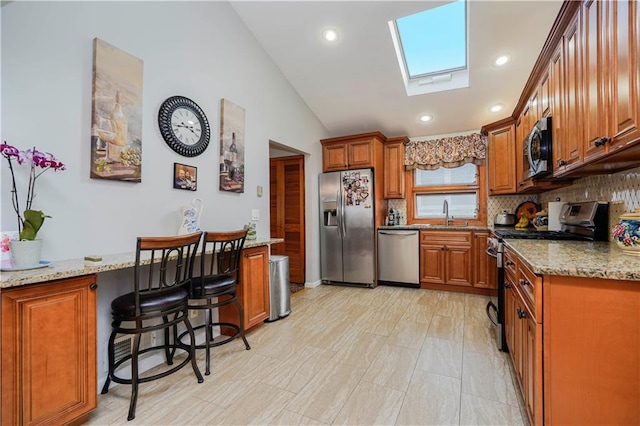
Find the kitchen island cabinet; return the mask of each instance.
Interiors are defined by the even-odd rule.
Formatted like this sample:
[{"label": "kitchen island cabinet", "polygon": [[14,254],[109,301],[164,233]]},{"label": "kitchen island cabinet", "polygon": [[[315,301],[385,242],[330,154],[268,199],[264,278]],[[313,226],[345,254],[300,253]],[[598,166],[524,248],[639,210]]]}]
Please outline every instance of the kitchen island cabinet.
[{"label": "kitchen island cabinet", "polygon": [[505,252],[505,330],[511,357],[517,374],[519,386],[532,424],[574,424],[589,425],[612,424],[640,424],[640,300],[640,259],[624,255],[613,243],[599,242],[507,240]]},{"label": "kitchen island cabinet", "polygon": [[2,425],[83,423],[97,404],[96,361],[96,274],[2,290]]}]

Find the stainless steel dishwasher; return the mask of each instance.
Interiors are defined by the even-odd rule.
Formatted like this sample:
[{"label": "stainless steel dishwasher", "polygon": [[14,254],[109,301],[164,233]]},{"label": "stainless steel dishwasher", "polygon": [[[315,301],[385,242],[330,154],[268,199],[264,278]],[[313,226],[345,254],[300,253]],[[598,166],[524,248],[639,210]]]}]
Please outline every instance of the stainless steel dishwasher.
[{"label": "stainless steel dishwasher", "polygon": [[419,274],[419,230],[398,230],[382,229],[378,231],[378,280],[380,284],[386,284],[416,287],[420,287]]}]

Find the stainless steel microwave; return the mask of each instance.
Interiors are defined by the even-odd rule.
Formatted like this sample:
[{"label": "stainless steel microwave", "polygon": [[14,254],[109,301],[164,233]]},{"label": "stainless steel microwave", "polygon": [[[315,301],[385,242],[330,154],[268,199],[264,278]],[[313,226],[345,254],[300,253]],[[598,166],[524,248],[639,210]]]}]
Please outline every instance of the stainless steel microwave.
[{"label": "stainless steel microwave", "polygon": [[552,157],[551,134],[552,130],[551,121],[551,117],[544,117],[537,121],[530,132],[524,140],[524,155],[529,167],[529,178],[538,178],[552,173]]}]

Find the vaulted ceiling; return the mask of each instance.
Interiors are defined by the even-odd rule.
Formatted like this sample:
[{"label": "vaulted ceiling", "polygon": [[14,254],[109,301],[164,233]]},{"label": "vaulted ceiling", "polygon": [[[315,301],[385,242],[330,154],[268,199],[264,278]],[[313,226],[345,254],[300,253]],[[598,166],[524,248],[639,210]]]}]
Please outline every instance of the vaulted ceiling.
[{"label": "vaulted ceiling", "polygon": [[[441,1],[242,1],[230,2],[240,17],[306,103],[333,136],[381,130],[387,136],[407,135],[411,137],[442,134],[479,129],[484,125],[510,115],[518,100],[562,3],[558,0],[532,1],[517,0],[505,1],[469,0],[469,57],[470,84],[467,88],[407,97],[389,30],[388,21],[446,3]],[[329,26],[338,29],[341,38],[337,44],[329,45],[321,39],[321,32]],[[502,53],[511,55],[511,62],[502,68],[493,67],[492,60]],[[489,107],[497,103],[505,104],[504,111],[491,113]],[[433,115],[433,121],[422,123],[416,118],[423,114]]]}]

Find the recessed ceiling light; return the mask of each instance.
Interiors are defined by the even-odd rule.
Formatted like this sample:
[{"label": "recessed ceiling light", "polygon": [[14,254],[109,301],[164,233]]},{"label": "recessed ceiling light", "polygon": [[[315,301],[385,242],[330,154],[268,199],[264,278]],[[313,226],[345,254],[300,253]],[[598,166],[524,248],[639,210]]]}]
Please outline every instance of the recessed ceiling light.
[{"label": "recessed ceiling light", "polygon": [[332,28],[328,28],[324,30],[323,29],[322,36],[325,41],[331,42],[333,43],[338,41],[339,37],[339,35],[338,31]]},{"label": "recessed ceiling light", "polygon": [[434,118],[430,115],[426,115],[426,114],[418,117],[418,120],[421,122],[425,123],[430,121]]},{"label": "recessed ceiling light", "polygon": [[498,57],[493,61],[494,66],[500,67],[508,63],[511,59],[511,57],[510,56],[505,54]]},{"label": "recessed ceiling light", "polygon": [[489,108],[489,111],[495,113],[501,111],[504,107],[504,105],[502,104],[495,104]]}]

